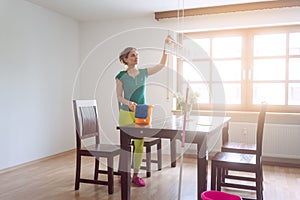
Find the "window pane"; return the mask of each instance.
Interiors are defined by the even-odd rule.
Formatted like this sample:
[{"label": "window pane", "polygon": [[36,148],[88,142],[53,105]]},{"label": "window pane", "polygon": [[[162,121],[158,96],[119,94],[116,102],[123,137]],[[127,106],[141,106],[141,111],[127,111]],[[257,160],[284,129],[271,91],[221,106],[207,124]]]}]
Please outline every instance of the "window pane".
[{"label": "window pane", "polygon": [[261,104],[261,102],[265,101],[269,104],[278,105],[284,105],[285,101],[285,85],[282,83],[255,83],[257,84],[253,84],[253,104]]},{"label": "window pane", "polygon": [[210,52],[210,40],[209,38],[206,38],[202,39],[194,39],[195,43],[199,45],[209,56]]},{"label": "window pane", "polygon": [[288,104],[291,105],[300,105],[300,83],[290,83],[289,86]]},{"label": "window pane", "polygon": [[269,34],[265,35],[255,35],[254,38],[254,56],[272,56],[285,55],[286,51],[286,34]]},{"label": "window pane", "polygon": [[256,59],[254,60],[253,73],[253,80],[285,80],[285,60],[283,59]]},{"label": "window pane", "polygon": [[183,77],[184,75],[185,80],[190,81],[205,81],[209,80],[209,62],[205,61],[207,62],[203,61],[205,62],[198,62],[192,63],[195,65],[190,65],[189,63],[185,62],[183,62]]},{"label": "window pane", "polygon": [[212,53],[214,58],[218,58],[241,57],[242,53],[242,37],[223,37],[221,38],[213,38],[213,42]]},{"label": "window pane", "polygon": [[290,36],[289,45],[289,54],[292,55],[300,55],[300,33],[292,33],[288,36]]},{"label": "window pane", "polygon": [[239,84],[229,84],[225,83],[225,84],[223,83],[224,88],[225,90],[226,104],[241,104],[241,85]]},{"label": "window pane", "polygon": [[240,81],[241,79],[241,61],[239,60],[233,60],[229,61],[215,61],[214,63],[216,67],[218,74],[218,75],[215,73],[213,73],[213,80],[216,81],[219,79],[219,75],[221,77],[222,81]]},{"label": "window pane", "polygon": [[209,89],[207,84],[190,84],[191,88],[194,93],[197,92],[201,95],[199,97],[197,103],[209,104]]},{"label": "window pane", "polygon": [[289,80],[300,80],[300,59],[298,58],[294,58],[296,59],[290,59],[289,62]]},{"label": "window pane", "polygon": [[225,88],[225,84],[221,83],[215,83],[217,84],[212,84],[211,97],[212,104],[221,104],[225,105],[226,103],[226,96],[225,96],[228,89],[229,88]]},{"label": "window pane", "polygon": [[209,55],[208,57],[210,47],[209,44],[209,39],[196,39],[184,38],[182,48],[180,48],[176,50],[176,48],[175,47],[174,52],[178,51],[178,53],[184,55],[182,56],[188,59],[188,60],[201,59],[209,59]]}]

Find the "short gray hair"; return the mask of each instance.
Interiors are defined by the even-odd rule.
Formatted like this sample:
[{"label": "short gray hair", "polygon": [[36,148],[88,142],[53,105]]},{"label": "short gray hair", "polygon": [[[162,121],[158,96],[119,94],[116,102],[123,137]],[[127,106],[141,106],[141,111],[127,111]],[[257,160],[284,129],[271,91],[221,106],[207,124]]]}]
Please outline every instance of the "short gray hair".
[{"label": "short gray hair", "polygon": [[126,48],[120,53],[119,58],[120,62],[123,64],[127,65],[127,64],[124,60],[124,58],[128,58],[129,53],[133,50],[138,50],[136,48],[132,47],[128,47]]}]

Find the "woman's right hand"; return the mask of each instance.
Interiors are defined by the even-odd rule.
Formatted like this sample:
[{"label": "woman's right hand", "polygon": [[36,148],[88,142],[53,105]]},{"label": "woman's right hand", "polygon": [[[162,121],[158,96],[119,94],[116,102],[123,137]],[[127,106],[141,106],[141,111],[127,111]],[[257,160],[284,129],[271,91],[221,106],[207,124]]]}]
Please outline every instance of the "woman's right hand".
[{"label": "woman's right hand", "polygon": [[137,103],[129,101],[128,106],[131,111],[134,111],[134,108],[136,104]]}]

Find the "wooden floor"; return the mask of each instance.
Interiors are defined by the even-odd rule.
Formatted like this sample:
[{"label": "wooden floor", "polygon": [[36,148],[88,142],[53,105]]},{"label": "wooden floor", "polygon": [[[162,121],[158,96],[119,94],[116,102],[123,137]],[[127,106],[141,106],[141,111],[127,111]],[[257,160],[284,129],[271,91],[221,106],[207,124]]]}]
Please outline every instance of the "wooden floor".
[{"label": "wooden floor", "polygon": [[[113,195],[108,195],[106,186],[98,186],[87,184],[81,184],[79,191],[74,191],[75,154],[73,150],[62,154],[7,170],[0,171],[0,178],[1,182],[0,189],[0,200],[58,200],[107,200],[119,200],[121,195],[120,190],[120,185],[116,176],[115,181],[115,191]],[[155,171],[157,166],[153,165],[153,172],[151,178],[145,178],[147,186],[143,188],[132,187],[131,194],[132,199],[161,200],[174,200],[178,198],[178,186],[180,163],[174,168],[170,168],[170,162],[168,157],[163,157],[164,162],[162,171]],[[269,166],[264,166],[264,200],[300,200],[300,168],[288,168]],[[186,200],[196,199],[196,160],[193,158],[185,158],[183,168],[183,182],[182,186],[181,199]],[[92,177],[93,160],[87,157],[84,161],[82,172],[84,176]],[[255,193],[252,192],[242,193],[253,197]],[[142,170],[141,176],[146,176]],[[210,174],[208,181],[210,186]],[[229,192],[237,192],[233,191],[226,190]]]}]

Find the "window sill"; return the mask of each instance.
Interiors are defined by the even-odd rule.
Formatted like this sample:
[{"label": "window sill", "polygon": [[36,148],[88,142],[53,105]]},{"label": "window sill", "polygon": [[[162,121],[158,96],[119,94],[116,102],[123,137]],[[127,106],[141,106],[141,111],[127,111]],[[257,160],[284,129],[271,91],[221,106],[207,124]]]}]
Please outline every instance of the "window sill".
[{"label": "window sill", "polygon": [[[219,116],[227,116],[232,118],[231,121],[234,122],[242,122],[255,123],[257,122],[258,112],[242,111],[227,111],[221,112],[223,111],[199,110],[192,110],[190,115],[195,115],[214,116],[212,115]],[[299,125],[300,119],[300,113],[287,113],[271,112],[267,112],[266,115],[266,121],[264,122],[271,124],[282,124],[295,125]],[[178,110],[172,110],[172,113],[176,115],[180,115],[182,111]]]}]

